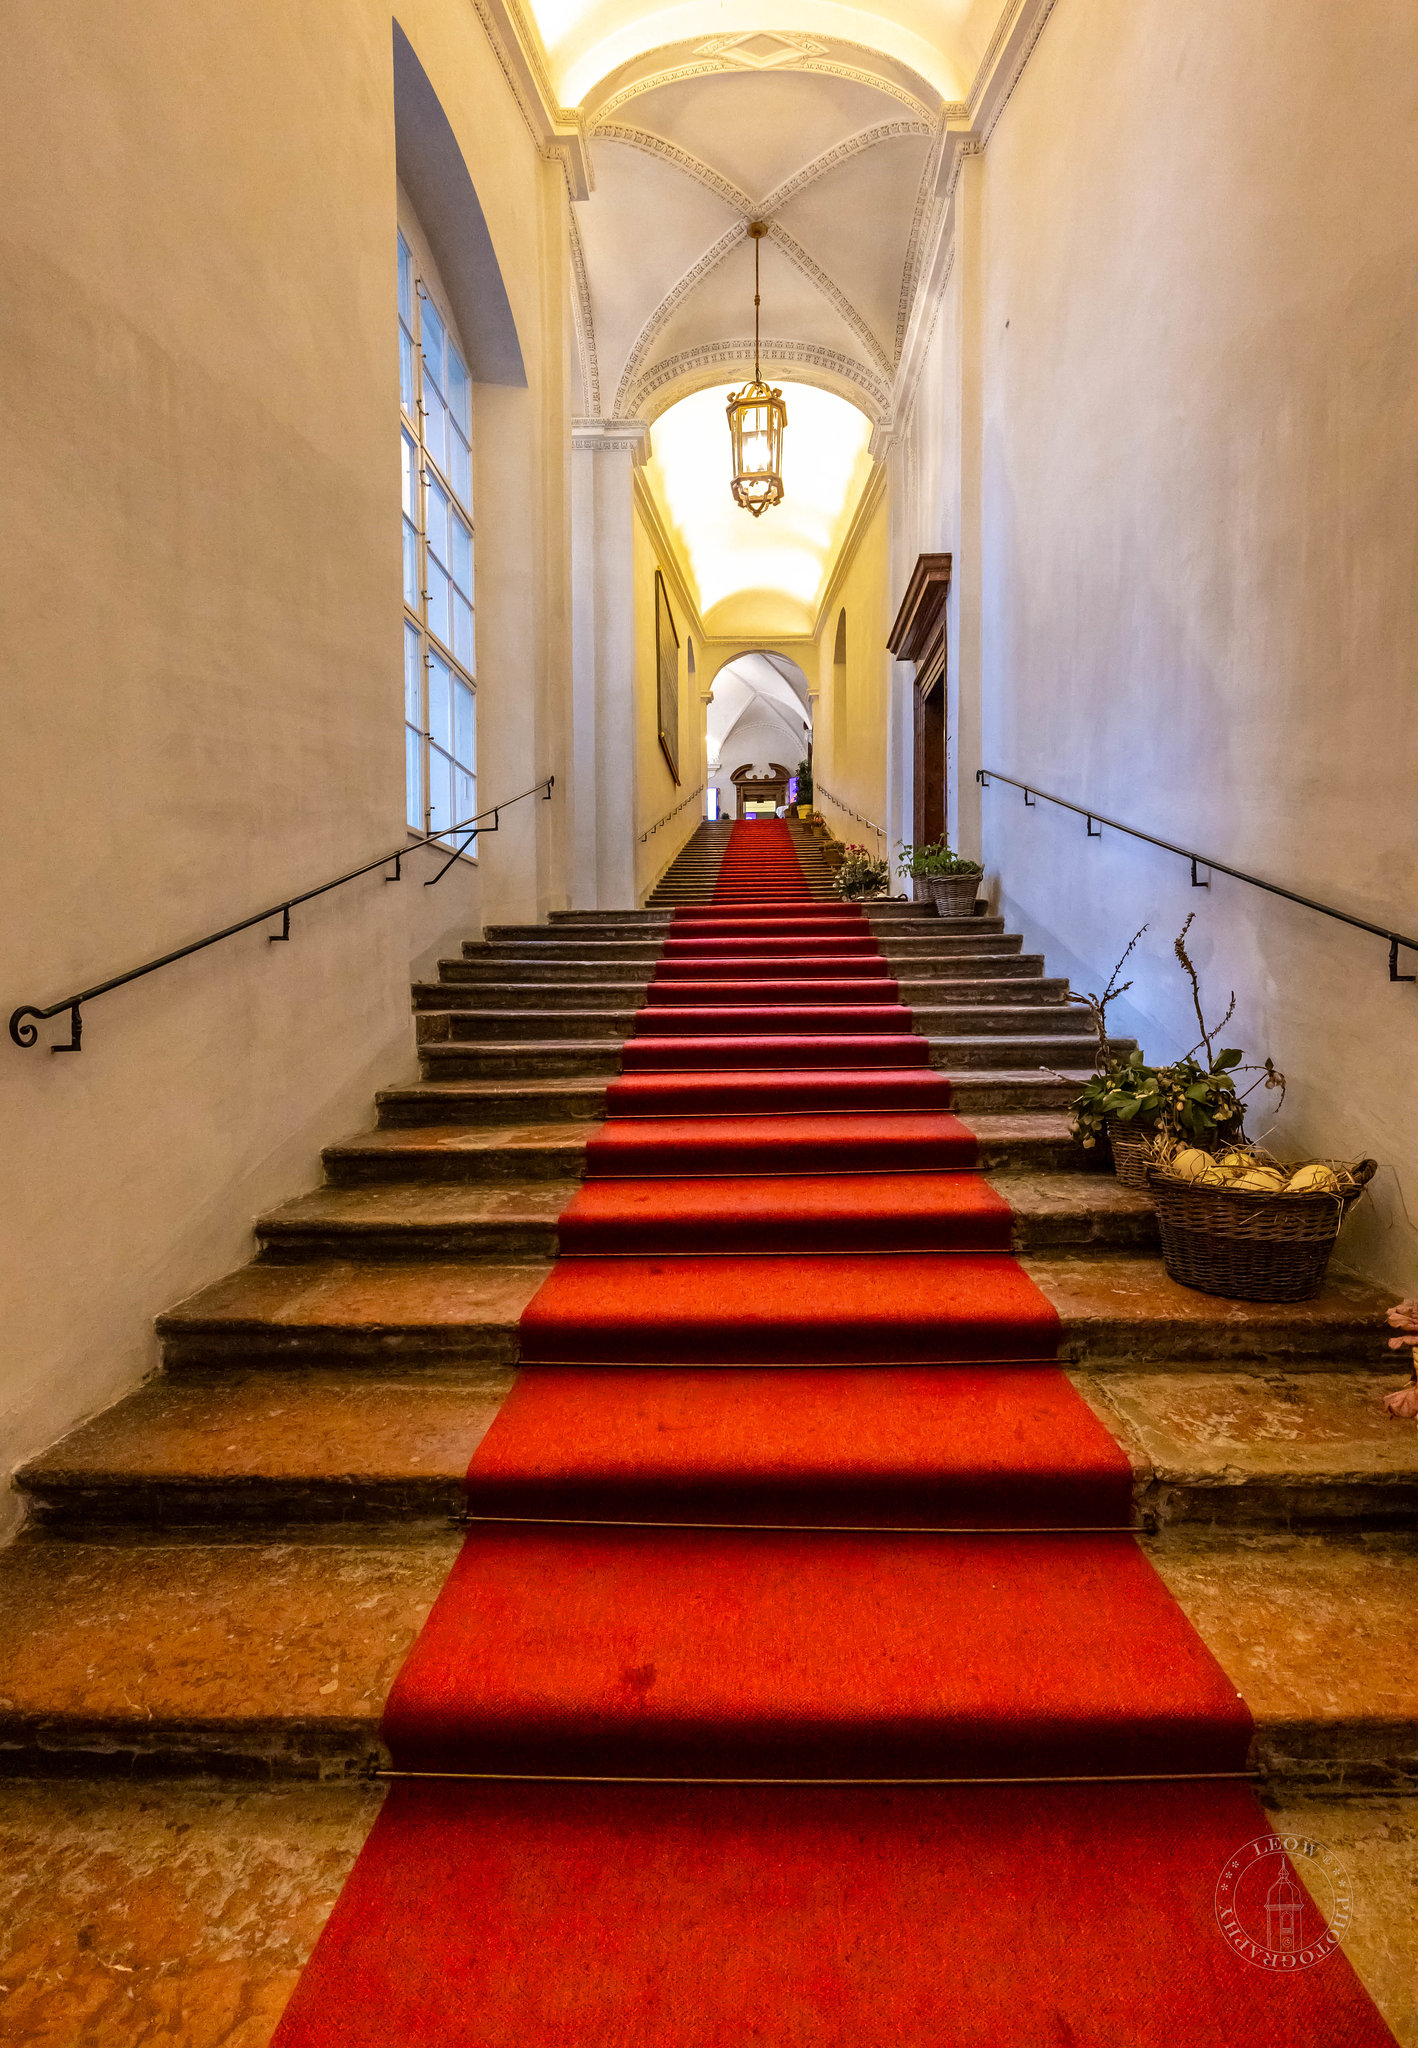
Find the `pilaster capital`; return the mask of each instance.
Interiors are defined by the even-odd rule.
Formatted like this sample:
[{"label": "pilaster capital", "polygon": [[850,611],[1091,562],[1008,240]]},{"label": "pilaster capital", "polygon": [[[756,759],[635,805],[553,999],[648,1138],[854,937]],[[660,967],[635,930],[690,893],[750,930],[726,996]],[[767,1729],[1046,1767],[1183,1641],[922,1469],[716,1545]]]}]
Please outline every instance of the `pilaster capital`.
[{"label": "pilaster capital", "polygon": [[596,418],[577,418],[572,420],[572,445],[575,450],[587,452],[630,452],[633,467],[642,467],[651,453],[650,428],[648,422],[631,420]]}]

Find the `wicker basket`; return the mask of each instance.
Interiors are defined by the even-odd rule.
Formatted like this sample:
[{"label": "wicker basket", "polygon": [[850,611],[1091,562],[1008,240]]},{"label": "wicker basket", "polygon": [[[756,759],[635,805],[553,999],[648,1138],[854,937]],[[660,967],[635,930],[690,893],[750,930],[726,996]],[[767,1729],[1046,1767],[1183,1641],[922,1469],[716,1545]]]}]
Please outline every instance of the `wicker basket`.
[{"label": "wicker basket", "polygon": [[1116,1178],[1125,1186],[1138,1192],[1149,1193],[1147,1173],[1154,1133],[1153,1127],[1124,1121],[1110,1115],[1105,1120],[1105,1127],[1112,1152]]},{"label": "wicker basket", "polygon": [[1343,1194],[1309,1193],[1267,1195],[1187,1182],[1155,1162],[1147,1167],[1148,1188],[1157,1211],[1164,1268],[1171,1278],[1195,1290],[1242,1300],[1283,1302],[1307,1299],[1320,1292],[1337,1236],[1347,1213],[1377,1169],[1376,1162],[1365,1159],[1356,1165],[1328,1161],[1353,1184]]},{"label": "wicker basket", "polygon": [[914,890],[917,901],[923,899],[933,902],[938,916],[944,918],[972,916],[984,875],[978,872],[959,875],[915,877]]}]

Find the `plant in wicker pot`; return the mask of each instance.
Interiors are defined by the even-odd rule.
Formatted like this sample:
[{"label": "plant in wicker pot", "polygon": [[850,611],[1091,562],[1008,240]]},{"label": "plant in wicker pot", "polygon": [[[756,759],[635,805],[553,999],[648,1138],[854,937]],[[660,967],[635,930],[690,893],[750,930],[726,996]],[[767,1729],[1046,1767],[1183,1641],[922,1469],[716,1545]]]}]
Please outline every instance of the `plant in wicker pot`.
[{"label": "plant in wicker pot", "polygon": [[886,859],[873,857],[863,845],[847,843],[843,858],[832,880],[832,888],[839,897],[854,901],[883,895],[890,884],[890,864]]},{"label": "plant in wicker pot", "polygon": [[973,915],[983,867],[981,863],[967,860],[951,851],[945,838],[935,842],[918,845],[903,843],[898,848],[898,866],[901,873],[912,877],[915,897],[933,902],[939,917],[956,917]]}]

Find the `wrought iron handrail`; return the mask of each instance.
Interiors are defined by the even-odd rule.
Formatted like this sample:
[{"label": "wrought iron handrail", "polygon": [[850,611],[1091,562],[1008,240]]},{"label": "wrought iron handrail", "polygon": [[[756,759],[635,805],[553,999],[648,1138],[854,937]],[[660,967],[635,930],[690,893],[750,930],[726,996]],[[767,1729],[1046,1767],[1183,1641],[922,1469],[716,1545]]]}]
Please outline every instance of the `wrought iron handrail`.
[{"label": "wrought iron handrail", "polygon": [[888,837],[884,828],[838,799],[819,779],[814,778],[814,795],[823,797],[837,809],[875,832],[884,842]]},{"label": "wrought iron handrail", "polygon": [[706,785],[702,782],[674,808],[640,834],[640,842],[644,843],[656,832],[669,822],[691,803],[704,791]]},{"label": "wrought iron handrail", "polygon": [[[291,909],[393,862],[395,871],[385,881],[402,880],[402,862],[407,854],[424,846],[444,846],[454,835],[467,835],[425,887],[436,884],[477,836],[500,829],[500,811],[542,791],[549,802],[556,777],[551,776],[529,789],[441,833],[421,836],[338,877],[292,896],[218,931],[44,1008],[26,1004],[16,1008],[9,1018],[9,1034],[16,1046],[31,1047],[38,1039],[37,1025],[68,1010],[71,1020],[71,1041],[50,1046],[52,1052],[80,1051],[82,1030],[81,1008],[85,1003],[279,915],[282,919],[282,931],[268,935],[271,943],[289,941]],[[489,817],[494,821],[490,826],[480,822]]]},{"label": "wrought iron handrail", "polygon": [[1418,976],[1397,973],[1399,948],[1418,953],[1418,939],[1363,919],[1253,875],[1207,855],[1187,849],[1058,796],[995,770],[983,768],[976,771],[976,781],[987,789],[992,778],[1023,790],[1026,805],[1032,808],[1037,798],[1085,817],[1089,837],[1099,838],[1104,825],[1190,861],[1192,886],[1209,887],[1198,875],[1198,867],[1217,872],[1388,941],[1390,982],[1414,983]]}]

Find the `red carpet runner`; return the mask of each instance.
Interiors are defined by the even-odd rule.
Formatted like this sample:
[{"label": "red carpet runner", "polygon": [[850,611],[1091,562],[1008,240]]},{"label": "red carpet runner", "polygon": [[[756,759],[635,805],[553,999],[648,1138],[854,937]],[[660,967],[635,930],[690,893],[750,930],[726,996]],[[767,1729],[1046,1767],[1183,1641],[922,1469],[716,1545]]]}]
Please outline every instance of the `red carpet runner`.
[{"label": "red carpet runner", "polygon": [[1341,1955],[1290,1975],[1247,1964],[1217,1931],[1212,1891],[1229,1857],[1268,1825],[1243,1784],[1251,1717],[1132,1539],[1129,1464],[1054,1364],[1058,1318],[1010,1255],[1011,1213],[972,1168],[976,1157],[860,910],[812,904],[783,826],[735,828],[712,909],[676,914],[580,1190],[561,1219],[562,1258],[522,1319],[524,1371],[467,1475],[472,1532],[387,1705],[383,1735],[401,1770],[457,1774],[396,1782],[275,2039],[281,2048],[981,2048],[1374,2048],[1393,2042]]}]

